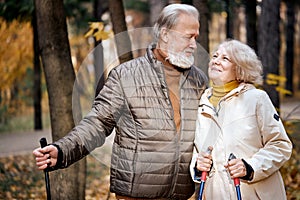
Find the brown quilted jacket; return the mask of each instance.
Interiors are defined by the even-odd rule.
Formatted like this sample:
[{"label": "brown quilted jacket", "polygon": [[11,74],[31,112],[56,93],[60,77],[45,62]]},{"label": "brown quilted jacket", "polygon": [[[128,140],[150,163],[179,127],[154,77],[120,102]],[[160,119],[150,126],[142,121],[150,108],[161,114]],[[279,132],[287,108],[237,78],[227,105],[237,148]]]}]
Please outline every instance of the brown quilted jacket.
[{"label": "brown quilted jacket", "polygon": [[207,81],[206,75],[198,68],[194,66],[184,72],[180,80],[181,106],[181,130],[179,135],[176,131],[172,107],[168,93],[168,89],[164,77],[163,64],[153,58],[152,47],[151,45],[144,56],[122,64],[112,70],[103,88],[95,100],[91,111],[69,134],[55,143],[62,151],[62,157],[61,168],[67,167],[104,143],[106,137],[110,135],[115,127],[116,133],[112,149],[111,164],[110,190],[116,194],[133,197],[148,198],[188,199],[194,193],[194,185],[189,173],[189,165],[192,155],[197,110],[200,97],[206,87]]}]

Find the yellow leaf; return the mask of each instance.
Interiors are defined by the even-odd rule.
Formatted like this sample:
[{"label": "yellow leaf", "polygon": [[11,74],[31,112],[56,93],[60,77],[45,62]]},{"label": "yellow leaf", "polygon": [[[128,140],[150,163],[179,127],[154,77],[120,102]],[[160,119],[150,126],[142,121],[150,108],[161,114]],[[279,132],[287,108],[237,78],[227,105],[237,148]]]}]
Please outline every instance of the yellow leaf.
[{"label": "yellow leaf", "polygon": [[108,39],[110,34],[110,31],[104,31],[104,23],[102,22],[90,22],[89,25],[89,30],[84,36],[84,37],[88,37],[92,36],[95,37],[96,41]]},{"label": "yellow leaf", "polygon": [[94,30],[95,29],[90,29],[84,36],[85,38],[86,36],[86,38],[91,36],[93,34]]},{"label": "yellow leaf", "polygon": [[292,93],[288,90],[285,89],[281,87],[276,87],[276,91],[277,91],[282,94],[286,94],[291,95]]},{"label": "yellow leaf", "polygon": [[90,29],[94,29],[103,30],[104,29],[104,25],[103,22],[93,22],[89,23],[90,25]]},{"label": "yellow leaf", "polygon": [[278,83],[278,81],[274,81],[274,80],[267,79],[266,82],[268,85],[277,85]]},{"label": "yellow leaf", "polygon": [[276,81],[285,82],[286,81],[286,77],[275,74],[270,73],[270,74],[267,75],[267,79],[278,80]]},{"label": "yellow leaf", "polygon": [[95,33],[94,34],[95,39],[96,37],[96,41],[108,39],[109,38],[109,34],[111,33],[103,31],[99,31]]},{"label": "yellow leaf", "polygon": [[85,37],[89,37],[96,32],[101,31],[104,29],[104,25],[103,22],[90,22],[89,25],[89,30],[85,35]]}]

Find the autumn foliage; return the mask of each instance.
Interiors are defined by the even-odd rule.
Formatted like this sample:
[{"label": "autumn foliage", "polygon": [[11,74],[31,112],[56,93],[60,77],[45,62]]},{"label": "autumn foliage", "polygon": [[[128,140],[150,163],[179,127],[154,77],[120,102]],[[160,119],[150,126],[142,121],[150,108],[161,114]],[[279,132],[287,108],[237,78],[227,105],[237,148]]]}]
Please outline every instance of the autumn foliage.
[{"label": "autumn foliage", "polygon": [[26,82],[27,75],[31,69],[32,72],[33,54],[33,42],[32,30],[30,22],[18,22],[16,19],[11,22],[7,22],[0,17],[0,72],[1,76],[0,81],[0,123],[5,123],[9,116],[21,111],[25,103],[29,103],[20,99],[29,94],[31,90]]}]

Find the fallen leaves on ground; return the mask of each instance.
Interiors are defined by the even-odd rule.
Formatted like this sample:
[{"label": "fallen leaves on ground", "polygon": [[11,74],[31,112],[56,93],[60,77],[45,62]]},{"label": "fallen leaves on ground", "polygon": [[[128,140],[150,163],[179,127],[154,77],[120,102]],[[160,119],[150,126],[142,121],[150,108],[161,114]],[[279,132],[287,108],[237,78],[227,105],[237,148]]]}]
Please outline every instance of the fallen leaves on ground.
[{"label": "fallen leaves on ground", "polygon": [[[8,200],[15,199],[46,199],[46,193],[44,177],[44,173],[36,168],[34,159],[31,154],[26,154],[28,155],[12,156],[0,158],[0,199],[4,199]],[[101,163],[93,157],[90,154],[87,159],[86,200],[108,199],[113,200],[115,199],[114,194],[109,193],[109,168]],[[300,175],[299,171],[300,167],[300,155],[294,150],[291,158],[281,169],[286,188],[288,200],[300,200]]]},{"label": "fallen leaves on ground", "polygon": [[[17,199],[23,199],[30,200],[28,199],[41,200],[46,199],[46,192],[44,175],[43,171],[39,171],[35,165],[34,157],[30,154],[25,154],[27,155],[12,156],[0,158],[0,199],[10,200]],[[115,199],[114,194],[109,193],[109,168],[103,165],[93,157],[89,155],[87,158],[86,197],[86,200],[90,200],[109,199],[111,200]]]}]

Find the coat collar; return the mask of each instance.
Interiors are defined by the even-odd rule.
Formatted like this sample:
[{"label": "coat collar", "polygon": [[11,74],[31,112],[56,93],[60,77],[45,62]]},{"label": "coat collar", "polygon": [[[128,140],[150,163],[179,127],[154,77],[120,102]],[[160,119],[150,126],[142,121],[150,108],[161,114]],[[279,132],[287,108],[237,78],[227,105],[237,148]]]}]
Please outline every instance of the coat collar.
[{"label": "coat collar", "polygon": [[[153,49],[156,48],[157,44],[155,43],[151,43],[148,47],[146,51],[146,55],[145,55],[147,59],[148,59],[151,64],[151,65],[157,73],[159,77],[159,78],[164,85],[164,87],[166,87],[166,83],[163,81],[162,81],[164,78],[164,71],[163,73],[164,66],[162,62],[157,60],[153,52]],[[192,67],[196,67],[192,65],[191,67],[187,69],[183,69],[182,72],[183,77],[181,78],[180,83],[180,89],[181,87],[187,79]]]},{"label": "coat collar", "polygon": [[[224,100],[225,100],[232,97],[233,96],[238,96],[248,90],[253,89],[256,87],[252,84],[246,83],[240,83],[239,86],[231,91],[222,98],[221,101]],[[208,100],[212,94],[212,87],[211,87],[207,89],[204,94],[204,97],[208,98],[206,99]]]},{"label": "coat collar", "polygon": [[199,108],[201,108],[200,112],[203,114],[214,115],[218,115],[218,112],[220,108],[220,103],[229,99],[235,96],[238,96],[243,93],[251,89],[255,89],[255,87],[253,84],[245,83],[240,83],[239,86],[231,91],[226,95],[222,98],[220,100],[217,107],[216,108],[210,103],[209,99],[212,94],[212,87],[206,89],[200,100],[199,104]]}]

